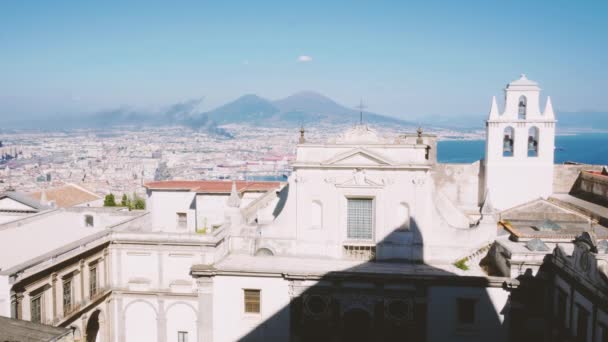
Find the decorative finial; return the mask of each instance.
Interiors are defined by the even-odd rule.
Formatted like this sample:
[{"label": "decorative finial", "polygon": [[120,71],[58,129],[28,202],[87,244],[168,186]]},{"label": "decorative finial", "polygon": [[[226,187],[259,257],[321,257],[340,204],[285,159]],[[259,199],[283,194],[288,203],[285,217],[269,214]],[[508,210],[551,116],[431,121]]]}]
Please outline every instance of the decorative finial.
[{"label": "decorative finial", "polygon": [[545,110],[543,111],[543,115],[548,117],[550,118],[554,118],[555,116],[552,104],[551,97],[549,96],[548,95],[545,107]]},{"label": "decorative finial", "polygon": [[493,96],[492,99],[491,107],[489,116],[491,119],[499,116],[498,107],[495,96]]},{"label": "decorative finial", "polygon": [[237,181],[233,180],[232,185],[231,192],[229,197],[227,201],[227,205],[230,207],[236,208],[240,207],[240,204],[241,200],[239,195],[237,191],[236,182]]},{"label": "decorative finial", "polygon": [[423,131],[422,127],[418,127],[417,132],[417,144],[423,144],[423,140],[422,137]]},{"label": "decorative finial", "polygon": [[523,74],[520,74],[520,79],[527,79],[527,77],[525,73],[521,73]]},{"label": "decorative finial", "polygon": [[299,143],[301,144],[306,142],[305,137],[305,132],[303,124],[300,129],[300,134]]}]

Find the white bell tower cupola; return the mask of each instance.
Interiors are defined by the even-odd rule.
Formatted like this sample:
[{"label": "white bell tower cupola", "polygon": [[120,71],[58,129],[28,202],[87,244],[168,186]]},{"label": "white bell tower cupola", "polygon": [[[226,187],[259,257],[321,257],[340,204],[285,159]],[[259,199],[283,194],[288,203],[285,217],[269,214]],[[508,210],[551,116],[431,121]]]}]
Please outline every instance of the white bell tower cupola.
[{"label": "white bell tower cupola", "polygon": [[505,102],[504,111],[500,112],[495,97],[493,98],[489,115],[486,125],[485,188],[494,206],[498,209],[503,210],[529,201],[540,197],[545,198],[553,193],[553,181],[555,126],[556,121],[550,97],[547,97],[544,111],[540,110],[540,89],[537,83],[528,79],[523,73],[520,78],[508,84],[505,90]]}]

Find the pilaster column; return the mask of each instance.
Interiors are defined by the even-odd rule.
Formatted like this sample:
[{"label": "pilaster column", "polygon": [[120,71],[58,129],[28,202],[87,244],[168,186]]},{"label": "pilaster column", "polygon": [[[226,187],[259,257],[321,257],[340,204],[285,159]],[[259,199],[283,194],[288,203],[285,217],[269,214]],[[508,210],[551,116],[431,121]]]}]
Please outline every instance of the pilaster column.
[{"label": "pilaster column", "polygon": [[58,306],[57,299],[57,285],[56,287],[57,279],[57,272],[56,274],[55,272],[51,274],[51,283],[52,303],[52,317],[54,320],[57,316],[57,304]]},{"label": "pilaster column", "polygon": [[119,297],[115,298],[116,316],[117,322],[117,326],[118,342],[125,342],[125,320],[126,318],[124,313],[123,298],[119,296]]},{"label": "pilaster column", "polygon": [[82,324],[81,322],[82,329],[81,331],[82,341],[87,341],[87,330],[88,316],[85,314],[81,316],[81,318]]},{"label": "pilaster column", "polygon": [[105,311],[104,309],[106,325],[104,333],[102,342],[107,342],[114,341],[113,332],[113,327],[115,326],[116,322],[114,306],[114,301],[111,296],[104,302]]},{"label": "pilaster column", "polygon": [[103,251],[103,258],[104,262],[103,266],[104,280],[103,286],[107,288],[109,288],[111,284],[110,281],[110,277],[109,266],[110,260],[109,256],[110,256],[109,250],[106,246]]},{"label": "pilaster column", "polygon": [[157,281],[158,282],[157,287],[158,289],[162,289],[164,284],[163,285],[164,277],[163,253],[163,251],[158,251],[157,254],[157,261],[158,263],[157,276],[158,274]]},{"label": "pilaster column", "polygon": [[163,298],[159,298],[158,301],[158,306],[157,329],[157,340],[160,342],[165,342],[166,340],[167,335],[166,330],[166,321],[165,310],[164,305],[165,303]]},{"label": "pilaster column", "polygon": [[20,319],[29,320],[31,321],[30,300],[31,300],[29,293],[25,292],[24,291],[21,303],[21,314]]},{"label": "pilaster column", "polygon": [[12,296],[12,306],[13,304],[15,309],[11,308],[11,316],[14,318],[19,319],[23,319],[23,314],[22,305],[24,296],[23,293],[14,293]]},{"label": "pilaster column", "polygon": [[197,329],[198,327],[198,342],[213,342],[213,277],[202,277],[196,279],[199,301]]},{"label": "pilaster column", "polygon": [[116,262],[114,263],[116,274],[116,279],[113,279],[113,286],[116,287],[121,286],[123,285],[122,278],[122,270],[123,266],[122,261],[122,249],[118,248],[113,248],[113,252],[116,258]]},{"label": "pilaster column", "polygon": [[85,262],[84,260],[80,260],[79,266],[80,276],[80,285],[81,301],[82,305],[84,305],[86,297],[85,298],[85,294],[84,287],[85,289],[84,281],[85,271],[84,273]]}]

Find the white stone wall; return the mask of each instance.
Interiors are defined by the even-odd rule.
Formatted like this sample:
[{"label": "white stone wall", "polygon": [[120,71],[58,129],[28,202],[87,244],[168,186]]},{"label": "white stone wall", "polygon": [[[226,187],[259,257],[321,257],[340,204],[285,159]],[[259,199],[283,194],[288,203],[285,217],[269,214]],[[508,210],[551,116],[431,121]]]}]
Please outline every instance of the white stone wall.
[{"label": "white stone wall", "polygon": [[[195,193],[187,191],[148,191],[148,210],[151,216],[152,229],[170,232],[194,232],[196,227]],[[187,227],[185,230],[178,227],[177,213],[187,213]]]},{"label": "white stone wall", "polygon": [[10,289],[11,287],[9,281],[9,277],[4,275],[0,275],[0,316],[11,317],[11,304]]},{"label": "white stone wall", "polygon": [[205,264],[213,261],[215,252],[211,250],[205,250],[194,244],[181,246],[177,244],[161,246],[142,244],[113,245],[110,247],[112,259],[112,278],[114,287],[136,291],[169,291],[179,293],[194,293],[195,288],[190,274],[190,267],[195,264]]},{"label": "white stone wall", "polygon": [[206,226],[208,232],[212,230],[214,226],[221,226],[224,222],[225,217],[224,213],[227,207],[226,202],[229,196],[228,194],[196,194],[196,201],[197,228],[202,229]]},{"label": "white stone wall", "polygon": [[187,333],[187,341],[198,341],[198,327],[197,323],[198,317],[197,298],[175,298],[150,295],[119,294],[117,298],[117,310],[121,319],[117,322],[114,341],[119,342],[144,341],[177,341],[179,332]]},{"label": "white stone wall", "polygon": [[[487,288],[440,286],[430,287],[428,292],[427,333],[427,341],[494,341],[498,342],[507,340],[507,327],[502,326],[504,319],[503,312],[509,294],[501,288]],[[475,322],[471,325],[458,324],[458,316],[457,303],[459,298],[475,300]],[[504,333],[499,334],[500,330]]]},{"label": "white stone wall", "polygon": [[[289,293],[288,282],[282,278],[244,277],[218,276],[213,279],[213,341],[218,342],[236,341],[254,330],[258,340],[279,341],[289,341]],[[261,314],[249,314],[244,312],[244,289],[256,289],[261,290]],[[203,316],[198,319],[205,319]]]}]

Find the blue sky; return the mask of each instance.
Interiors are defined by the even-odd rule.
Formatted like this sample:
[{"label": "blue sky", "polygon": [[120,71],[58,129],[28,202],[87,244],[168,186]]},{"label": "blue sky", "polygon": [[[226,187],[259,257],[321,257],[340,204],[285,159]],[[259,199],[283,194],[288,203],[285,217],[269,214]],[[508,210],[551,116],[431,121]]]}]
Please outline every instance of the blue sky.
[{"label": "blue sky", "polygon": [[551,95],[556,109],[564,111],[594,110],[608,112],[608,1],[260,1],[115,1],[46,1],[6,0],[0,2],[0,115],[54,115],[62,113],[87,113],[126,105],[138,108],[154,108],[194,98],[205,97],[204,107],[211,108],[247,93],[254,93],[270,99],[280,98],[301,90],[318,91],[348,106],[355,106],[362,97],[371,111],[404,118],[416,118],[426,115],[459,115],[487,113],[492,95],[501,97],[503,86],[523,72],[540,83],[545,95]]}]

